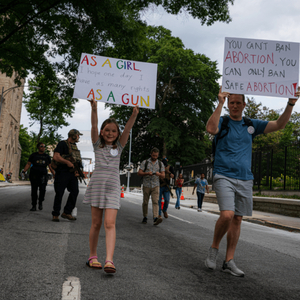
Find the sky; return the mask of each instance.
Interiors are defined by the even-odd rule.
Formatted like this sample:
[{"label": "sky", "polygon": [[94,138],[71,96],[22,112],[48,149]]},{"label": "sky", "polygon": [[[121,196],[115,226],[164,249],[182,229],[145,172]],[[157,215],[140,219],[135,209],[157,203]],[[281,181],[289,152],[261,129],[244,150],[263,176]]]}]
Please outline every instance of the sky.
[{"label": "sky", "polygon": [[[300,43],[300,0],[294,0],[285,1],[279,0],[235,0],[234,5],[229,5],[230,15],[232,20],[229,24],[220,22],[217,22],[210,26],[202,26],[200,21],[192,18],[186,12],[176,16],[166,14],[162,8],[152,7],[142,13],[142,18],[146,21],[148,25],[157,26],[162,26],[170,30],[173,36],[180,38],[187,49],[191,49],[196,53],[204,54],[209,57],[212,61],[217,61],[220,74],[222,74],[224,50],[224,41],[225,37],[231,37],[283,41]],[[59,133],[66,139],[68,131],[75,128],[81,131],[85,131],[78,145],[83,157],[94,158],[90,141],[90,103],[85,100],[79,100],[75,108],[75,112],[72,118],[66,119],[70,125],[59,130]],[[256,102],[273,109],[280,109],[285,108],[287,102],[287,98],[253,96]],[[109,117],[110,109],[105,109],[103,103],[98,102],[98,121],[100,126],[105,119]],[[21,118],[21,122],[25,127],[29,127],[29,120],[27,112],[23,105]],[[294,111],[300,112],[300,100],[294,107]],[[36,130],[34,126],[28,130]],[[253,95],[245,95],[251,98]],[[221,78],[218,83],[221,85]]]}]

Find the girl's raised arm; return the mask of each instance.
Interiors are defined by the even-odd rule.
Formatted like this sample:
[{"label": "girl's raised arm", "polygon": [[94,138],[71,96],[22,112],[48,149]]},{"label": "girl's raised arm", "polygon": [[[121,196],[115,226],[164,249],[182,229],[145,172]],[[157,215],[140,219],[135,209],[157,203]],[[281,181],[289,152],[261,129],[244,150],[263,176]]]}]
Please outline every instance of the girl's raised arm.
[{"label": "girl's raised arm", "polygon": [[91,104],[91,138],[93,143],[97,142],[98,138],[99,138],[98,129],[98,123],[97,106],[97,102],[94,100],[89,100],[89,101]]},{"label": "girl's raised arm", "polygon": [[139,106],[135,106],[133,109],[132,115],[131,116],[127,122],[125,126],[124,130],[120,138],[120,144],[121,144],[123,148],[126,144],[127,143],[131,128],[132,128],[135,122],[137,116],[139,112]]}]

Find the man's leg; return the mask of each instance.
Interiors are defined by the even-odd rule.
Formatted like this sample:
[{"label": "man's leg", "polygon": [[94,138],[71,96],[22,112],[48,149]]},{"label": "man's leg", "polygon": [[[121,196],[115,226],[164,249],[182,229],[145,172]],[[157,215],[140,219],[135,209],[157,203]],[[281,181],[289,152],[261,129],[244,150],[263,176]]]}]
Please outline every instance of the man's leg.
[{"label": "man's leg", "polygon": [[229,229],[231,225],[232,220],[234,217],[234,212],[232,211],[221,211],[220,214],[220,216],[216,223],[215,227],[214,234],[213,242],[211,247],[214,248],[219,249],[219,245],[223,237],[227,232]]},{"label": "man's leg", "polygon": [[235,215],[232,220],[230,224],[230,226],[227,233],[227,243],[226,262],[234,258],[234,255],[237,244],[239,239],[240,233],[241,224],[242,220],[242,216],[237,216]]},{"label": "man's leg", "polygon": [[[158,213],[160,217],[162,213],[162,211],[161,206],[163,194],[163,187],[160,187],[159,190],[159,199],[158,203],[159,213]],[[164,200],[165,202],[165,199]]]},{"label": "man's leg", "polygon": [[32,201],[31,202],[32,206],[31,210],[35,210],[36,209],[37,201],[37,194],[38,186],[37,182],[35,178],[30,178],[31,188],[31,197]]},{"label": "man's leg", "polygon": [[158,206],[159,199],[160,187],[158,186],[159,187],[152,188],[151,195],[152,201],[153,217],[154,221],[154,225],[157,225],[162,222],[162,218],[158,216],[159,210],[159,204]]},{"label": "man's leg", "polygon": [[143,187],[143,201],[142,205],[143,217],[146,218],[147,218],[148,212],[148,204],[150,196],[150,188],[146,187]]},{"label": "man's leg", "polygon": [[168,217],[167,211],[170,199],[170,193],[167,188],[168,187],[164,187],[164,191],[163,193],[165,201],[164,203],[163,212],[165,218],[169,218]]},{"label": "man's leg", "polygon": [[79,193],[78,179],[75,177],[74,173],[69,173],[69,181],[67,187],[67,188],[70,193],[66,204],[64,208],[64,213],[68,215],[72,213],[72,211],[76,205],[77,197]]},{"label": "man's leg", "polygon": [[54,216],[58,216],[60,215],[61,205],[62,200],[67,183],[65,179],[64,174],[60,173],[57,172],[55,178],[54,185],[55,195],[53,208],[52,215]]}]

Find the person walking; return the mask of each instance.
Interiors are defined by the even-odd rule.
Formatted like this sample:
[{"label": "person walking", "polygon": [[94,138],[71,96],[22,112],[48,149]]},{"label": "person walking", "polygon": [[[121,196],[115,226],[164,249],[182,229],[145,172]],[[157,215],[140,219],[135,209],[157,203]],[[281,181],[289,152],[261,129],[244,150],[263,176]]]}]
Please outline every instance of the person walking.
[{"label": "person walking", "polygon": [[[159,203],[158,201],[159,209],[159,218],[161,218],[161,213],[163,212],[165,218],[168,218],[168,214],[167,211],[171,195],[173,197],[170,186],[170,181],[171,177],[173,180],[174,176],[174,171],[173,167],[168,164],[168,160],[165,156],[162,160],[163,165],[164,163],[165,170],[165,174],[164,176],[160,176],[160,184]],[[162,204],[162,197],[164,197],[164,203],[162,208],[161,202]]]},{"label": "person walking", "polygon": [[176,192],[177,200],[175,205],[175,209],[180,209],[180,198],[182,193],[182,189],[184,181],[183,176],[184,175],[180,174],[179,175],[175,182]]},{"label": "person walking", "polygon": [[206,174],[202,173],[200,178],[198,178],[196,179],[192,194],[194,194],[195,189],[197,186],[197,202],[198,212],[202,212],[202,207],[203,201],[205,194],[205,188],[208,194],[209,192],[208,183],[206,179],[205,180],[205,175]]},{"label": "person walking", "polygon": [[152,205],[153,221],[155,226],[162,222],[162,218],[159,215],[159,205],[158,205],[160,189],[160,183],[159,178],[165,176],[165,168],[162,162],[158,161],[159,151],[157,148],[152,148],[149,159],[143,161],[138,172],[138,175],[143,177],[143,201],[142,205],[143,217],[142,223],[145,224],[147,223],[148,209],[148,204],[151,195]]},{"label": "person walking", "polygon": [[55,171],[54,187],[55,191],[55,195],[53,208],[52,215],[53,216],[52,221],[59,222],[59,217],[61,208],[62,200],[66,187],[69,193],[69,195],[63,212],[61,215],[62,218],[67,219],[71,221],[75,221],[76,217],[72,216],[72,212],[76,205],[77,197],[79,192],[79,188],[78,179],[79,176],[77,168],[75,168],[75,163],[80,168],[82,168],[81,156],[76,144],[79,140],[81,133],[75,129],[71,129],[68,134],[68,139],[59,142],[54,150],[53,160],[51,164]]},{"label": "person walking", "polygon": [[116,273],[116,268],[113,261],[116,239],[116,221],[117,213],[120,207],[120,184],[119,167],[121,154],[123,149],[127,142],[131,129],[134,124],[139,111],[139,107],[135,106],[122,134],[120,132],[119,126],[115,119],[110,118],[104,121],[101,127],[99,135],[98,127],[97,104],[96,100],[90,100],[91,106],[91,135],[95,156],[95,161],[96,165],[84,197],[83,203],[91,205],[91,212],[92,222],[89,235],[89,240],[90,252],[88,260],[86,263],[89,267],[96,269],[102,269],[102,264],[98,261],[97,250],[98,240],[104,213],[104,225],[106,237],[106,258],[104,268],[105,273]]},{"label": "person walking", "polygon": [[[246,105],[245,100],[245,96],[240,94],[231,94],[227,92],[222,92],[221,86],[218,96],[219,104],[209,119],[206,126],[208,133],[215,135],[214,142],[216,146],[215,149],[213,177],[213,189],[215,190],[220,211],[220,216],[215,225],[213,241],[208,253],[205,263],[206,267],[212,270],[216,269],[217,256],[219,251],[219,246],[223,237],[227,232],[227,246],[225,259],[221,270],[236,276],[244,277],[244,272],[237,267],[234,261],[234,256],[240,234],[242,220],[243,216],[252,216],[253,201],[252,198],[253,176],[251,169],[252,147],[252,140],[258,135],[264,133],[264,134],[283,129],[289,120],[294,106],[297,100],[293,98],[289,99],[284,112],[277,120],[271,121],[264,121],[242,117],[243,111]],[[229,117],[221,117],[221,112],[226,99],[229,111]],[[295,98],[300,96],[299,88],[295,94]],[[227,123],[225,127],[223,123]]]},{"label": "person walking", "polygon": [[[48,178],[48,173],[47,166],[53,175],[54,171],[51,166],[51,157],[45,153],[45,144],[40,141],[37,145],[38,152],[35,152],[30,155],[27,163],[24,168],[22,172],[24,174],[30,169],[29,177],[31,185],[31,201],[32,207],[29,211],[36,211],[37,199],[39,204],[38,206],[39,210],[43,210],[43,202],[45,198],[46,189]],[[39,195],[37,194],[39,189]]]}]

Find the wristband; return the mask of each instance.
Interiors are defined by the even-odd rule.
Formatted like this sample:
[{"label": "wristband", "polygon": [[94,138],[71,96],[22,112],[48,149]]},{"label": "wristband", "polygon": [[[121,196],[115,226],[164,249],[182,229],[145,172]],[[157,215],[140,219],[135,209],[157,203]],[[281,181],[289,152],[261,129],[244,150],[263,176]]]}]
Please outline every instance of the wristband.
[{"label": "wristband", "polygon": [[288,103],[287,101],[288,105],[293,106],[296,104],[293,104],[288,101]]}]

